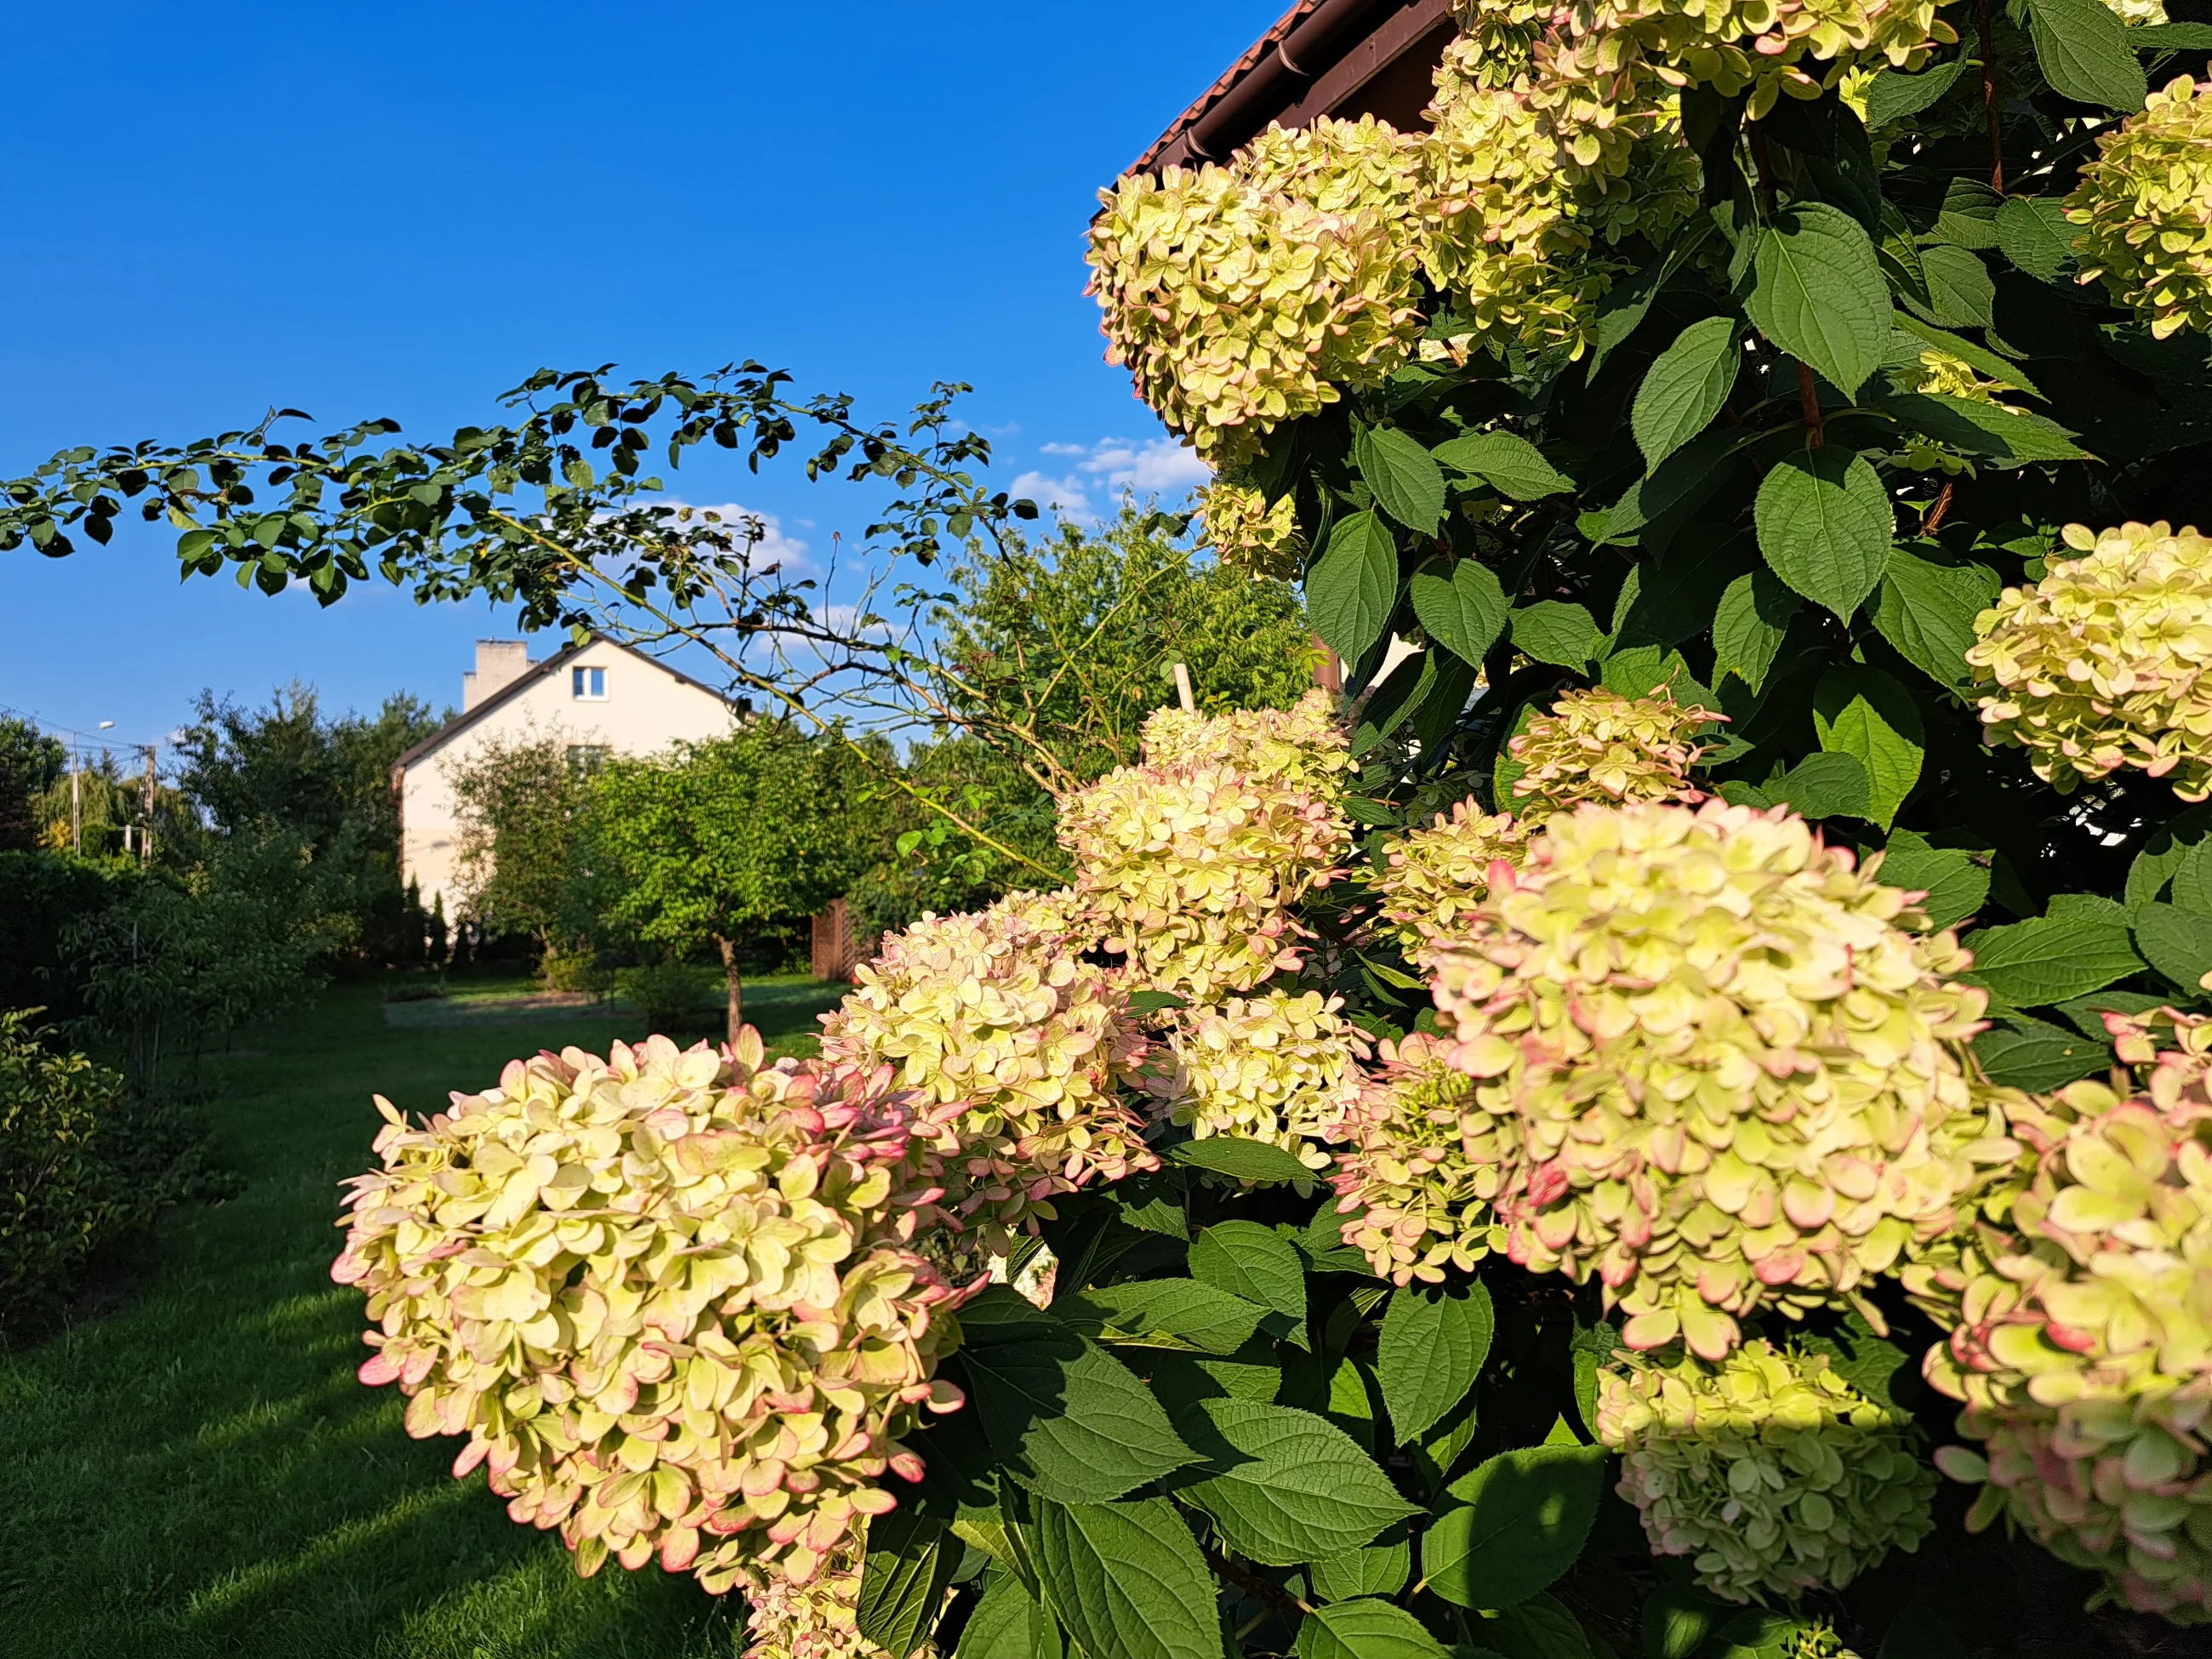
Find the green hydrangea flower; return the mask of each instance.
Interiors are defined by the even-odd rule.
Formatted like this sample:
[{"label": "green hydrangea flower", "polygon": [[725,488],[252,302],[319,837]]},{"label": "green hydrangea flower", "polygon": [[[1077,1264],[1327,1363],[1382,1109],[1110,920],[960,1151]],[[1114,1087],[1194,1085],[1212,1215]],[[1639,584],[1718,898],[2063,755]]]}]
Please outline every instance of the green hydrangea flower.
[{"label": "green hydrangea flower", "polygon": [[2155,337],[2164,338],[2182,329],[2212,330],[2212,80],[2200,84],[2184,76],[2150,94],[2145,109],[2098,137],[2098,156],[2081,167],[2079,185],[2066,199],[2066,217],[2083,228],[2075,242],[2081,261],[2081,283],[2101,279],[2118,304],[2133,308]]}]

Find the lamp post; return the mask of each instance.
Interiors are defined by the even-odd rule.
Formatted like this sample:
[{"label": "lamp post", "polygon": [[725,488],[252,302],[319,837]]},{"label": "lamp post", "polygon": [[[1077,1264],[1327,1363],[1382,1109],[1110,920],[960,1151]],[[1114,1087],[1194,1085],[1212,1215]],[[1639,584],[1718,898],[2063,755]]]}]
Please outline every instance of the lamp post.
[{"label": "lamp post", "polygon": [[[81,856],[82,848],[82,749],[73,741],[71,748],[71,796],[72,851]],[[98,722],[97,731],[111,730],[115,723],[112,720]]]}]

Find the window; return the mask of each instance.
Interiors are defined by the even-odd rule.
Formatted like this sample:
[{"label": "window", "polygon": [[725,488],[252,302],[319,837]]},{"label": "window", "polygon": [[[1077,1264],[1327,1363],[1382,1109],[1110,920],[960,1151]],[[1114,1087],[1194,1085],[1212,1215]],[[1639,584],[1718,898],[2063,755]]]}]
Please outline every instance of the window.
[{"label": "window", "polygon": [[606,699],[606,671],[601,667],[576,667],[572,670],[572,696],[577,700],[602,701]]}]

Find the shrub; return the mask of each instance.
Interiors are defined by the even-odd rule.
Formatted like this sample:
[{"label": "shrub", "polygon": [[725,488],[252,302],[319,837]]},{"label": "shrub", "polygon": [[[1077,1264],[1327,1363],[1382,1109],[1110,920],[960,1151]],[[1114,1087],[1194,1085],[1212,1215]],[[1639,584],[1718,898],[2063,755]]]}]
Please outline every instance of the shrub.
[{"label": "shrub", "polygon": [[649,1028],[662,1033],[685,1033],[711,1020],[721,991],[719,975],[709,969],[680,962],[665,961],[617,970],[613,978],[618,993],[636,1006]]},{"label": "shrub", "polygon": [[142,1214],[149,1197],[125,1182],[114,1163],[115,1143],[127,1109],[123,1078],[77,1054],[58,1053],[44,1046],[31,1012],[0,1012],[0,1333],[66,1297],[88,1258]]}]

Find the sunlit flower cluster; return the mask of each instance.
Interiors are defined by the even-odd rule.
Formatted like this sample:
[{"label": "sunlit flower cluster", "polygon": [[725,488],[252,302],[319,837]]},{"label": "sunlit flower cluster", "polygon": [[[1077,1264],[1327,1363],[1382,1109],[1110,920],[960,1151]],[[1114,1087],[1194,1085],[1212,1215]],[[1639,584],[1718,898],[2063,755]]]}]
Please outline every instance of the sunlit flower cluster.
[{"label": "sunlit flower cluster", "polygon": [[1375,872],[1374,885],[1382,897],[1382,915],[1391,933],[1407,949],[1416,949],[1431,937],[1459,931],[1488,896],[1491,866],[1500,860],[1517,865],[1531,832],[1530,824],[1509,814],[1485,814],[1475,801],[1462,800],[1449,815],[1439,814],[1429,826],[1412,831],[1389,847],[1383,866]]},{"label": "sunlit flower cluster", "polygon": [[2207,1438],[2212,1389],[2212,1019],[2169,1016],[2173,1047],[2159,1054],[2145,1026],[2109,1016],[2123,1055],[2144,1069],[2142,1091],[2124,1097],[2103,1080],[2076,1082],[2048,1102],[2013,1110],[2014,1132],[2027,1146],[2026,1180],[1985,1211],[1971,1245],[1938,1283],[1917,1285],[1925,1302],[1937,1292],[1950,1334],[1927,1358],[1930,1382],[1967,1406],[1960,1427],[1986,1443],[1984,1455],[1948,1447],[1940,1457],[1947,1473],[1986,1484],[1971,1523],[1984,1525],[2004,1514],[2067,1562],[2102,1571],[2127,1605],[2190,1623],[2212,1618],[2212,1461]]},{"label": "sunlit flower cluster", "polygon": [[1966,659],[1996,690],[1979,702],[1991,738],[2027,747],[2035,773],[2063,793],[2129,766],[2167,779],[2181,799],[2195,802],[2212,794],[2212,538],[2162,523],[2130,523],[2098,533],[2075,524],[2064,530],[2065,544],[2082,556],[2052,560],[2040,581],[2002,592],[1995,607],[1979,613]]},{"label": "sunlit flower cluster", "polygon": [[1511,784],[1509,804],[1518,816],[1534,822],[1586,803],[1606,805],[1700,799],[1688,775],[1705,749],[1693,734],[1724,717],[1696,705],[1679,705],[1665,687],[1655,695],[1632,698],[1600,686],[1568,691],[1509,743],[1509,755],[1524,769]]},{"label": "sunlit flower cluster", "polygon": [[[889,1659],[884,1650],[861,1635],[857,1624],[863,1550],[856,1544],[848,1544],[810,1580],[802,1583],[774,1574],[748,1595],[748,1643],[742,1659]],[[934,1659],[935,1647],[926,1644],[915,1659]]]},{"label": "sunlit flower cluster", "polygon": [[1302,575],[1309,544],[1297,520],[1295,499],[1287,494],[1271,502],[1263,492],[1229,474],[1215,476],[1199,493],[1198,509],[1206,544],[1214,550],[1223,567],[1244,574],[1293,581]]},{"label": "sunlit flower cluster", "polygon": [[1180,1013],[1170,1025],[1168,1040],[1176,1066],[1168,1093],[1172,1121],[1189,1127],[1195,1139],[1224,1134],[1266,1142],[1290,1151],[1313,1170],[1326,1169],[1331,1158],[1321,1143],[1334,1139],[1362,1082],[1358,1064],[1370,1051],[1357,1030],[1341,1017],[1342,998],[1273,989],[1252,998],[1231,997],[1222,1006]]},{"label": "sunlit flower cluster", "polygon": [[346,1245],[331,1274],[366,1291],[374,1356],[361,1368],[363,1382],[400,1384],[410,1435],[466,1435],[456,1474],[483,1463],[514,1518],[560,1531],[586,1574],[606,1559],[695,1571],[711,1590],[811,1580],[869,1516],[893,1508],[886,1473],[919,1480],[921,1460],[900,1444],[923,1412],[956,1409],[960,1392],[932,1375],[956,1328],[945,1316],[957,1294],[908,1243],[915,1217],[938,1194],[913,1183],[941,1126],[883,1074],[786,1061],[767,1067],[757,1034],[720,1054],[655,1039],[601,1059],[573,1049],[508,1064],[497,1087],[414,1126],[381,1099],[380,1168],[354,1180]]},{"label": "sunlit flower cluster", "polygon": [[2151,93],[2146,108],[2098,137],[2099,155],[2081,167],[2078,187],[2066,199],[2066,217],[2082,229],[2075,240],[2083,283],[2101,278],[2117,303],[2133,308],[2155,337],[2164,338],[2185,328],[2212,332],[2212,80],[2199,83],[2185,76]]},{"label": "sunlit flower cluster", "polygon": [[1936,1479],[1915,1455],[1911,1419],[1869,1400],[1832,1369],[1826,1356],[1803,1354],[1753,1340],[1715,1365],[1690,1359],[1666,1367],[1636,1360],[1600,1373],[1596,1427],[1600,1441],[1623,1456],[1620,1494],[1637,1506],[1655,1552],[1691,1559],[1699,1584],[1729,1601],[1792,1601],[1809,1589],[1839,1589],[1895,1549],[1912,1551],[1933,1528],[1929,1508]]},{"label": "sunlit flower cluster", "polygon": [[855,989],[823,1021],[823,1057],[866,1066],[890,1063],[904,1089],[962,1109],[939,1142],[945,1208],[959,1224],[981,1223],[996,1240],[1054,1214],[1049,1200],[1097,1178],[1110,1182],[1158,1164],[1142,1140],[1142,1123],[1121,1101],[1118,1085],[1141,1068],[1147,1044],[1127,1015],[1120,975],[1083,961],[1063,931],[1030,924],[1048,902],[1021,894],[1010,905],[973,915],[923,918],[857,970]]},{"label": "sunlit flower cluster", "polygon": [[1450,1063],[1451,1042],[1416,1033],[1383,1047],[1382,1074],[1367,1082],[1338,1132],[1343,1142],[1331,1180],[1338,1194],[1343,1240],[1365,1255],[1374,1273],[1399,1285],[1442,1282],[1449,1270],[1465,1272],[1505,1247],[1505,1230],[1498,1215],[1502,1188],[1517,1165],[1516,1121],[1488,1110],[1476,1099],[1474,1079]]},{"label": "sunlit flower cluster", "polygon": [[1152,766],[1218,765],[1306,789],[1334,805],[1341,799],[1346,778],[1354,767],[1347,734],[1327,692],[1310,690],[1289,708],[1231,711],[1208,715],[1163,708],[1146,719],[1141,732],[1142,759]]},{"label": "sunlit flower cluster", "polygon": [[1865,875],[1847,849],[1826,848],[1801,818],[1711,802],[1698,810],[1662,804],[1583,810],[1550,819],[1508,885],[1498,886],[1464,936],[1430,946],[1437,1003],[1455,1025],[1453,1062],[1474,1076],[1485,1109],[1516,1116],[1523,1170],[1513,1177],[1509,1254],[1523,1267],[1601,1280],[1632,1348],[1656,1349],[1679,1338],[1697,1355],[1717,1359],[1740,1340],[1739,1317],[1771,1309],[1792,1315],[1857,1292],[1869,1276],[1890,1271],[1911,1241],[1948,1232],[1982,1163],[1994,1159],[1987,1112],[1962,1065],[1958,1046],[1980,1029],[1984,994],[1950,979],[1972,960],[1949,933],[1919,934],[1898,925],[1906,896]]}]

